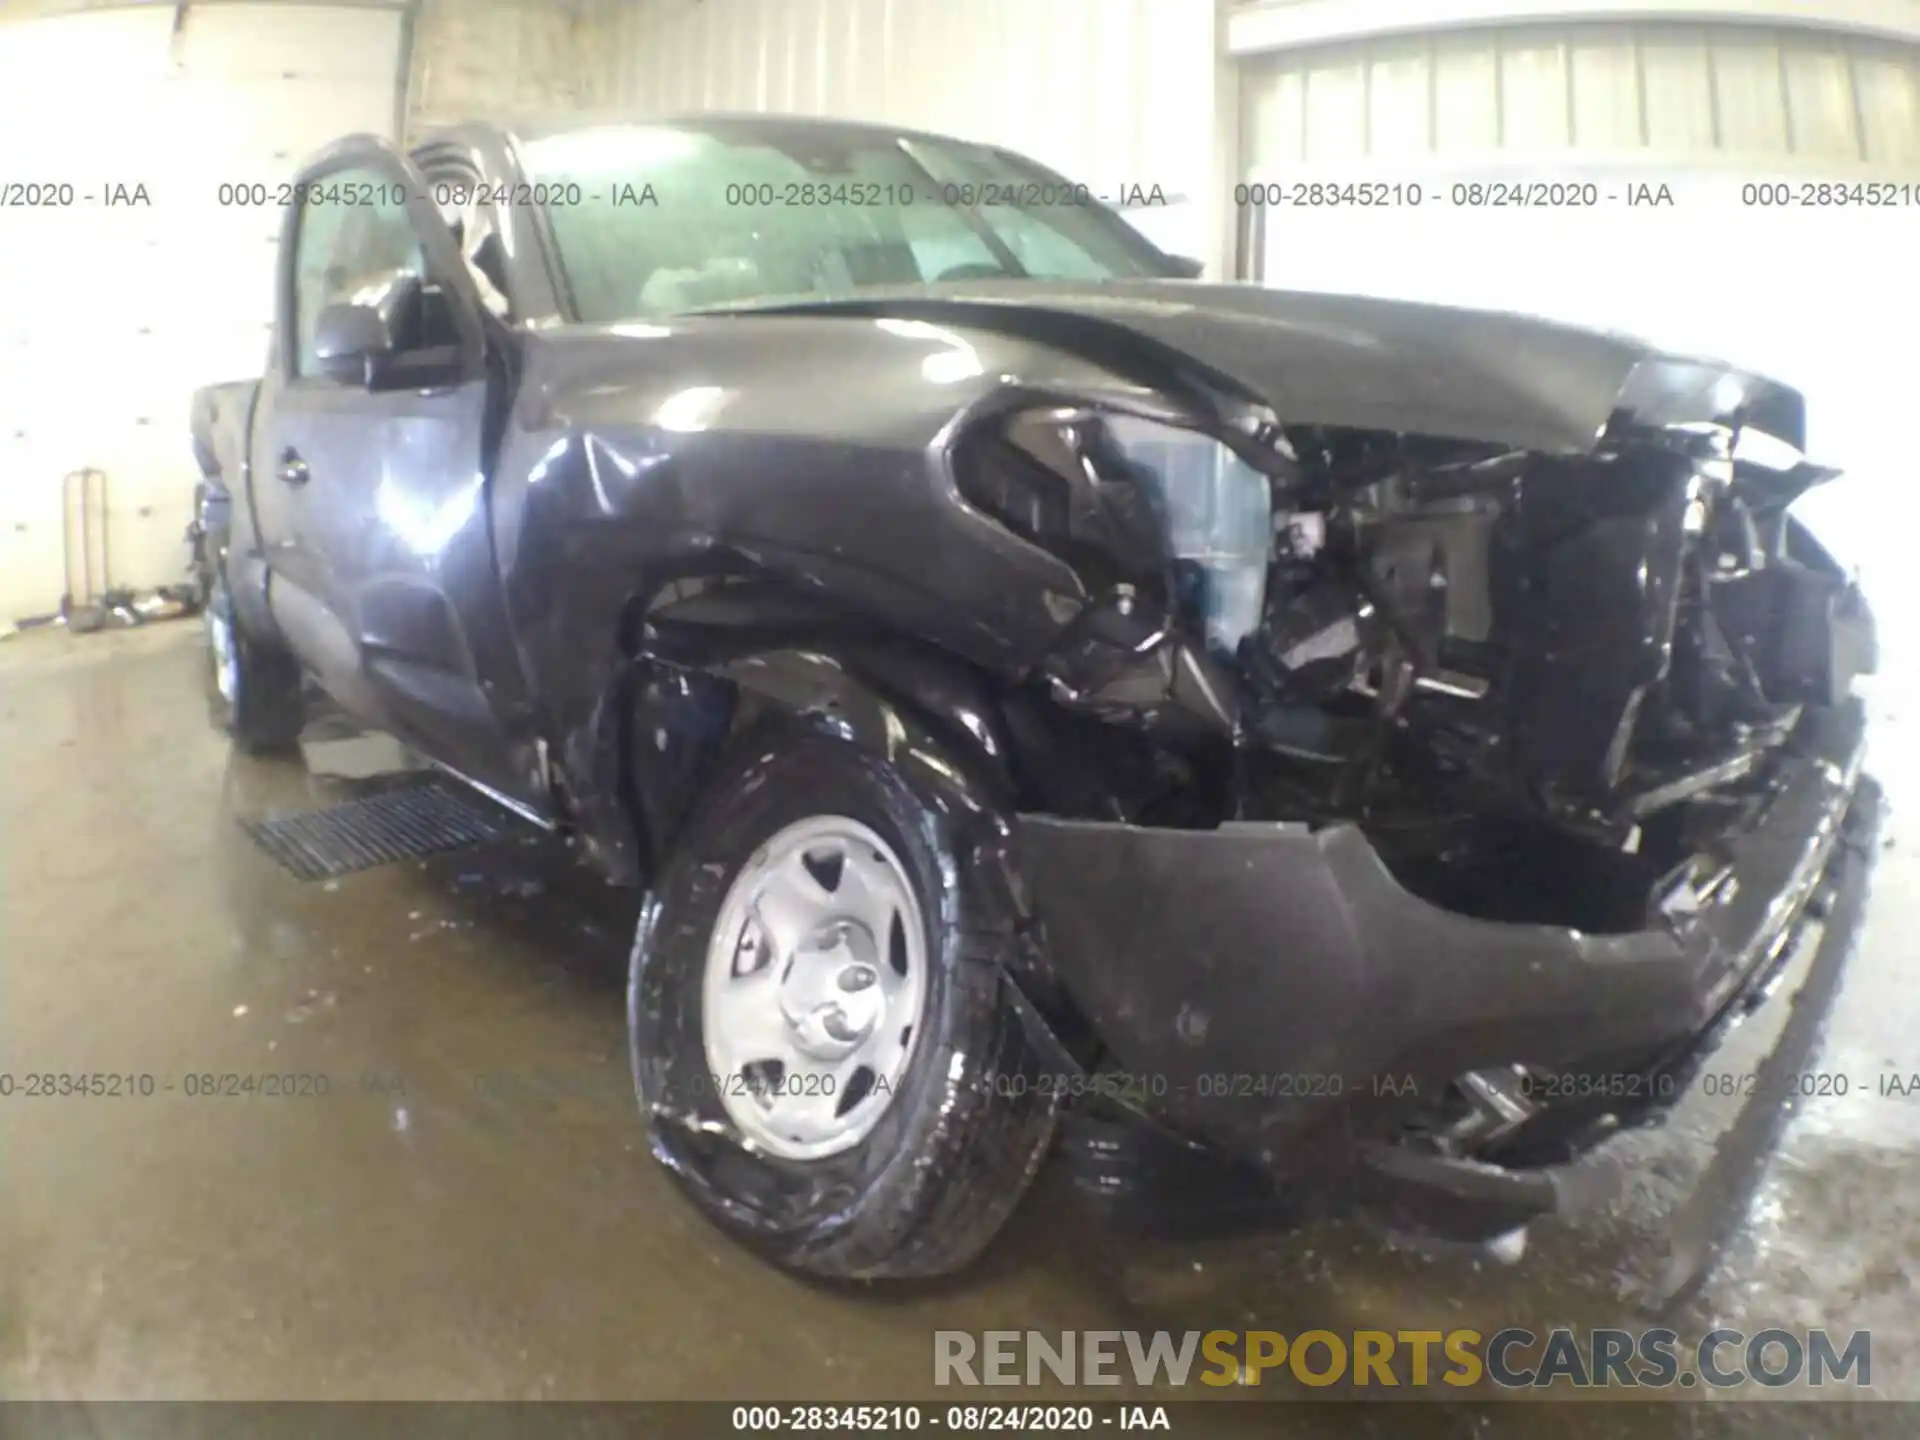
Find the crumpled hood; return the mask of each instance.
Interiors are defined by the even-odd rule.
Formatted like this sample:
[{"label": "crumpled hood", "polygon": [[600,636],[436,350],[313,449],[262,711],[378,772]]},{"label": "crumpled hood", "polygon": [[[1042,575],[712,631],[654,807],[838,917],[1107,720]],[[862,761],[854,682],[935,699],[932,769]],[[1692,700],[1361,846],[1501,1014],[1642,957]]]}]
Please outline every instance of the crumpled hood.
[{"label": "crumpled hood", "polygon": [[1750,424],[1801,450],[1805,443],[1804,399],[1790,387],[1718,361],[1667,354],[1633,338],[1515,314],[1380,299],[1173,280],[1082,282],[1011,280],[863,289],[851,298],[755,307],[758,311],[883,315],[1012,332],[1098,357],[1099,335],[1118,347],[1141,341],[1175,351],[1276,412],[1283,422],[1390,430],[1564,453],[1589,453],[1616,417],[1656,427],[1697,423]]}]

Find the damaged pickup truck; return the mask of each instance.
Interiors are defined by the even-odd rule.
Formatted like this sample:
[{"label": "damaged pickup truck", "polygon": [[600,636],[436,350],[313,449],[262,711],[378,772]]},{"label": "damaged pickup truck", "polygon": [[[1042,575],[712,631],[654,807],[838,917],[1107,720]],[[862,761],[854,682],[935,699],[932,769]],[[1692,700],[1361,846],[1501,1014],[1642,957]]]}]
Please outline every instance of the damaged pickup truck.
[{"label": "damaged pickup truck", "polygon": [[904,1277],[956,1270],[990,1242],[1044,1160],[1064,1109],[1093,1105],[1190,1152],[1453,1241],[1507,1237],[1557,1207],[1563,1168],[1624,1129],[1658,1120],[1727,1025],[1772,993],[1805,925],[1857,890],[1873,802],[1854,678],[1874,667],[1875,633],[1856,586],[1789,511],[1827,472],[1806,459],[1803,397],[1744,371],[1524,317],[1206,283],[1068,182],[1013,154],[932,136],[808,120],[716,118],[556,131],[455,128],[405,154],[356,136],[313,161],[285,221],[274,350],[262,381],[204,391],[197,412],[213,688],[235,741],[268,750],[297,739],[304,680],[645,892],[628,988],[633,1073],[655,1153],[714,1222],[786,1266],[826,1276]]}]

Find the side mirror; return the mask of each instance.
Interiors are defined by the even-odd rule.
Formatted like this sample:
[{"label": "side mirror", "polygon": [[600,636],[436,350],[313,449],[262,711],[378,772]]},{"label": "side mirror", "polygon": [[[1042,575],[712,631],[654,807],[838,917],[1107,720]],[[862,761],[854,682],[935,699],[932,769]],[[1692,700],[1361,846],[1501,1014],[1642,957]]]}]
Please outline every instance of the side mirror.
[{"label": "side mirror", "polygon": [[1204,261],[1189,256],[1173,255],[1168,257],[1177,277],[1185,279],[1200,279],[1204,274],[1206,266]]},{"label": "side mirror", "polygon": [[445,297],[412,271],[396,270],[370,277],[343,302],[327,305],[316,321],[314,352],[317,371],[337,383],[374,390],[444,382],[459,372],[459,347]]},{"label": "side mirror", "polygon": [[373,388],[379,365],[395,351],[395,339],[389,319],[378,307],[355,302],[331,304],[323,309],[316,324],[314,351],[318,372],[340,384]]}]

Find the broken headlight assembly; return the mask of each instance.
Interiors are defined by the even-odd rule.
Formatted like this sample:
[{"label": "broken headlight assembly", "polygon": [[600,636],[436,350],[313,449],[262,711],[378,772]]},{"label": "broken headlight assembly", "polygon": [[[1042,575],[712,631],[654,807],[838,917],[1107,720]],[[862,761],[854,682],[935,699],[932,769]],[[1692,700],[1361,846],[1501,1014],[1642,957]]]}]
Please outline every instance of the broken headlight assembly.
[{"label": "broken headlight assembly", "polygon": [[1270,480],[1223,444],[1203,434],[1142,418],[1060,408],[1021,412],[963,458],[958,478],[964,497],[1026,539],[1067,561],[1095,597],[1118,592],[1124,613],[1175,615],[1190,621],[1214,658],[1227,661],[1262,620],[1273,527]]}]

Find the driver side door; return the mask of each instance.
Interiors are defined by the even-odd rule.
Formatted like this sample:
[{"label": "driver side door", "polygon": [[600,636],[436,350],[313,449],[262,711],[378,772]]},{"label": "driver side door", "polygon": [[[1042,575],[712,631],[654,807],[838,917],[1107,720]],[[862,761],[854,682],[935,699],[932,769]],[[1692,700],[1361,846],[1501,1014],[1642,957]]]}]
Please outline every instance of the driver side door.
[{"label": "driver side door", "polygon": [[[276,559],[272,597],[277,620],[338,701],[364,722],[390,731],[429,758],[526,808],[545,809],[532,736],[515,734],[505,702],[522,691],[491,543],[488,479],[493,458],[482,450],[492,384],[487,333],[471,275],[417,168],[383,141],[361,136],[328,152],[305,176],[283,251],[283,367],[265,437],[269,450],[258,484],[284,491],[290,541]],[[341,306],[378,310],[393,344],[357,367],[336,353]]]}]

